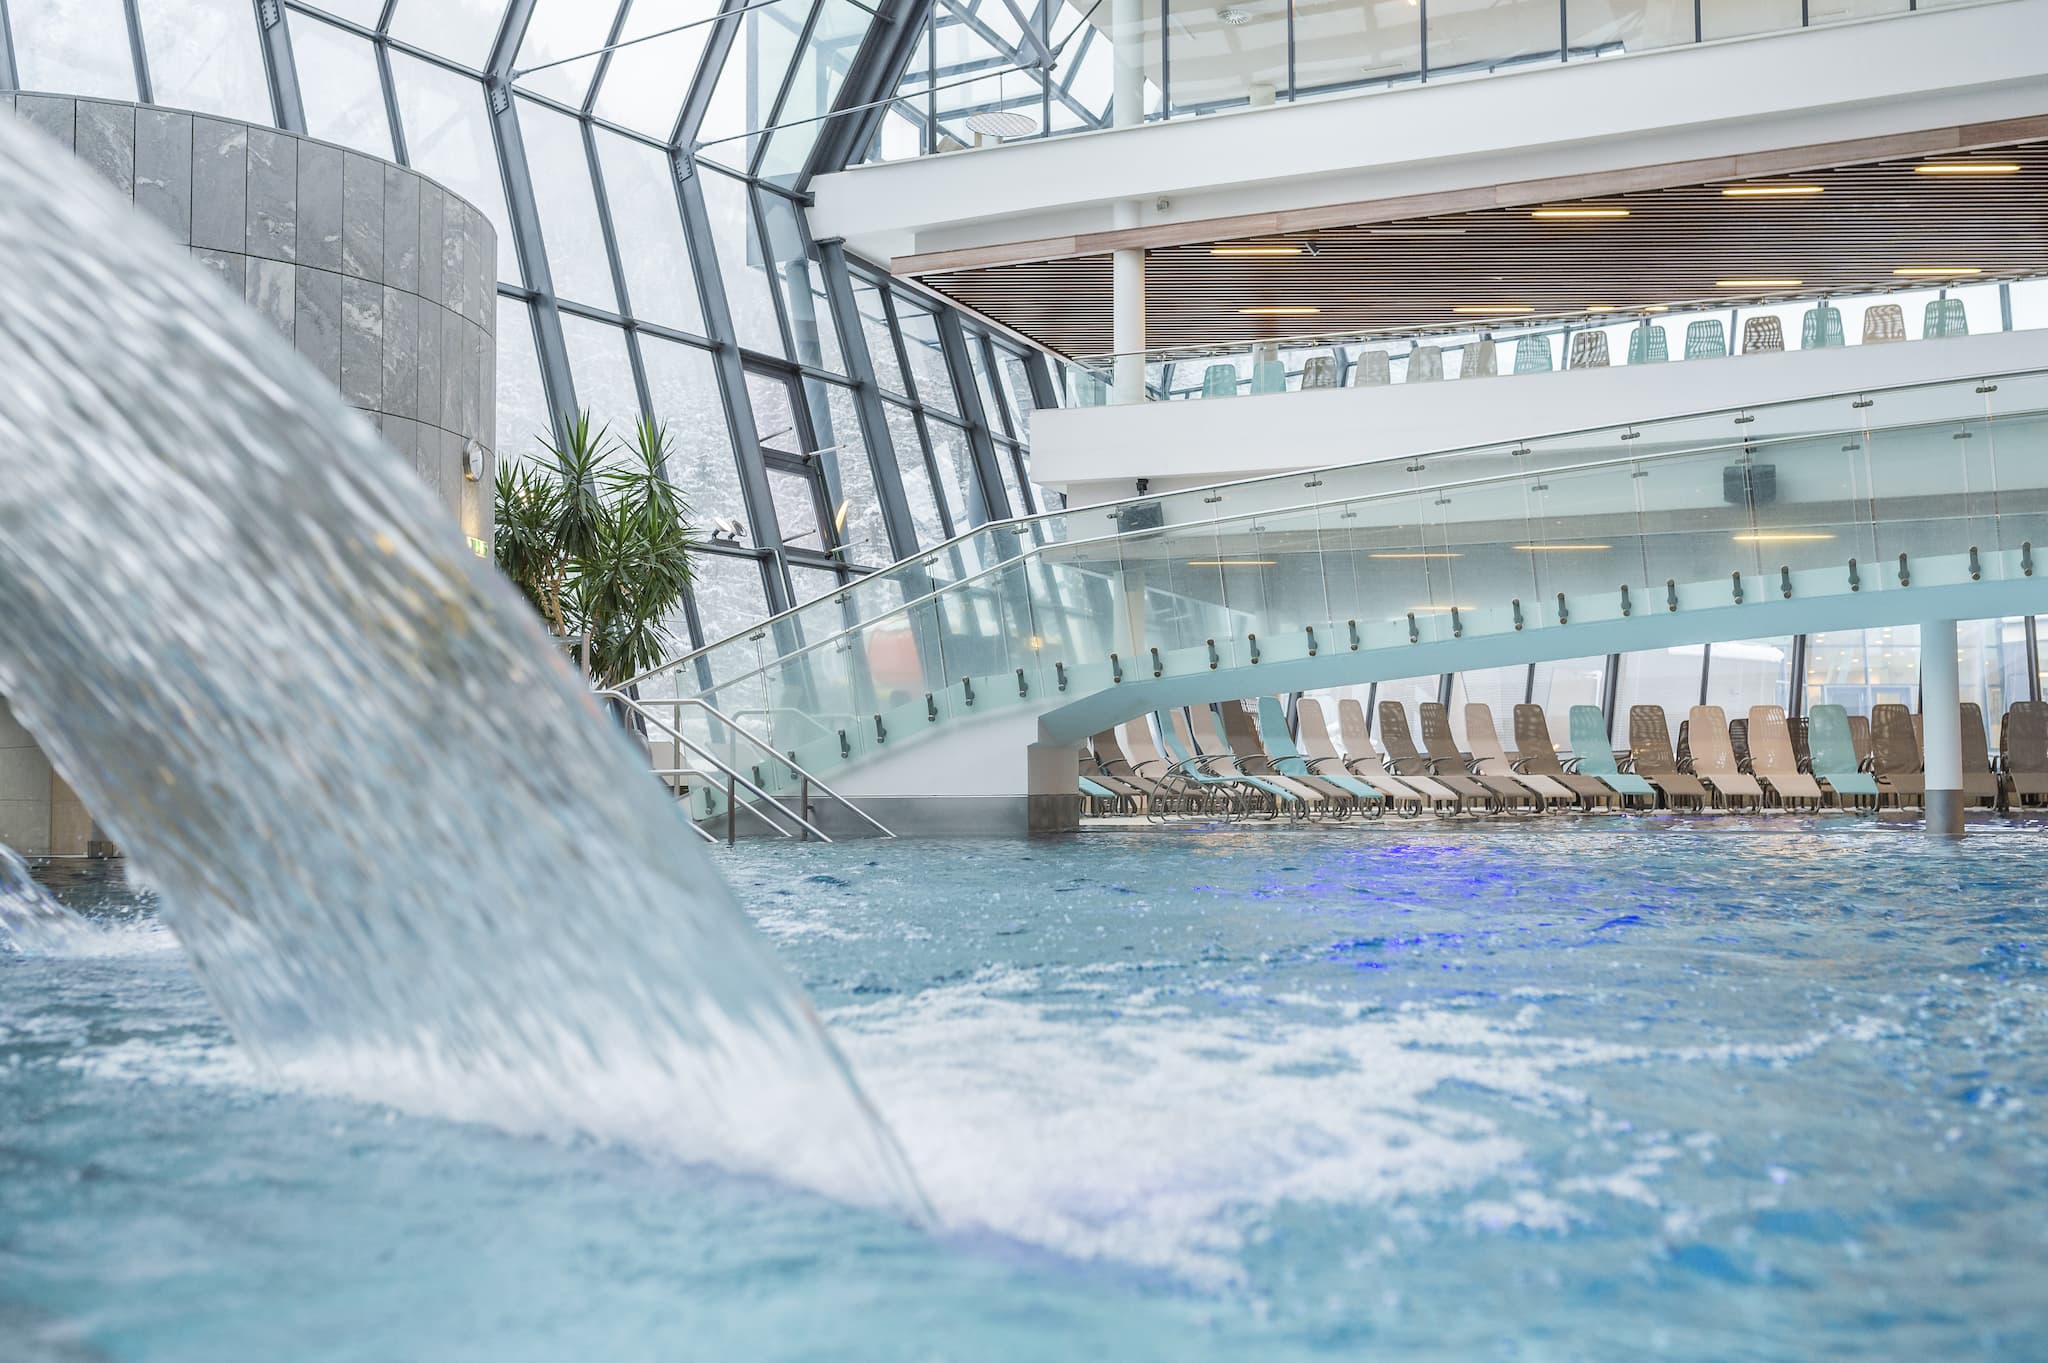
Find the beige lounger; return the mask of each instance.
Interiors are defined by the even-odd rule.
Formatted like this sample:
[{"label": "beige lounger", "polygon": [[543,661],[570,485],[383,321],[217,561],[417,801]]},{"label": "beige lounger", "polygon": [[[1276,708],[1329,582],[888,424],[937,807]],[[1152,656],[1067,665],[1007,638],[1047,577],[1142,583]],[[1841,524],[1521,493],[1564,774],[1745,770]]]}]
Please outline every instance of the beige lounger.
[{"label": "beige lounger", "polygon": [[1116,730],[1112,727],[1093,736],[1090,741],[1097,765],[1098,778],[1105,776],[1124,786],[1133,788],[1147,798],[1158,792],[1159,782],[1154,778],[1145,774],[1132,762],[1120,743]]},{"label": "beige lounger", "polygon": [[1912,712],[1906,706],[1898,704],[1879,704],[1872,709],[1873,773],[1884,790],[1899,806],[1924,804],[1925,785],[1922,753]]},{"label": "beige lounger", "polygon": [[1823,801],[1823,789],[1811,775],[1800,771],[1782,705],[1752,706],[1746,727],[1752,774],[1767,785],[1781,805],[1794,801],[1809,802],[1818,807]]},{"label": "beige lounger", "polygon": [[2022,701],[2010,706],[2001,721],[2000,742],[2000,767],[2011,801],[2023,805],[2035,798],[2048,798],[2048,702]]},{"label": "beige lounger", "polygon": [[1396,775],[1425,776],[1457,794],[1461,807],[1476,802],[1490,807],[1498,798],[1484,785],[1459,771],[1448,771],[1416,748],[1403,703],[1389,700],[1379,702],[1378,715],[1381,740]]},{"label": "beige lounger", "polygon": [[1468,702],[1465,707],[1467,735],[1475,772],[1480,775],[1496,775],[1510,777],[1534,793],[1546,803],[1578,804],[1575,793],[1559,781],[1550,777],[1518,771],[1501,744],[1489,706],[1484,703]]},{"label": "beige lounger", "polygon": [[1757,780],[1741,771],[1730,741],[1728,722],[1723,708],[1717,705],[1693,706],[1688,717],[1689,754],[1694,775],[1712,788],[1724,804],[1739,798],[1761,807],[1764,792]]},{"label": "beige lounger", "polygon": [[1383,772],[1433,807],[1441,806],[1462,807],[1462,798],[1449,788],[1425,776],[1396,773],[1391,763],[1372,741],[1362,705],[1358,700],[1346,698],[1339,702],[1340,731],[1348,756],[1347,765],[1357,769],[1364,765],[1367,782],[1376,780],[1375,771]]},{"label": "beige lounger", "polygon": [[1673,801],[1686,800],[1701,808],[1706,805],[1708,794],[1707,787],[1698,779],[1680,771],[1676,763],[1664,709],[1656,705],[1635,705],[1630,708],[1629,731],[1633,771],[1648,781],[1662,793],[1668,807]]},{"label": "beige lounger", "polygon": [[1423,702],[1418,707],[1425,753],[1434,768],[1439,767],[1464,775],[1484,788],[1502,805],[1518,805],[1538,810],[1544,808],[1544,801],[1527,786],[1509,774],[1479,772],[1470,758],[1458,749],[1450,726],[1448,707],[1439,702]]},{"label": "beige lounger", "polygon": [[1389,802],[1407,813],[1419,812],[1428,802],[1426,797],[1374,765],[1370,770],[1359,772],[1337,753],[1330,737],[1320,700],[1304,697],[1296,703],[1297,740],[1312,773],[1330,765],[1386,796]]},{"label": "beige lounger", "polygon": [[1546,715],[1542,707],[1531,703],[1515,705],[1514,718],[1517,754],[1513,764],[1518,776],[1544,778],[1565,787],[1584,805],[1612,806],[1618,797],[1612,787],[1595,778],[1565,771],[1549,732]]},{"label": "beige lounger", "polygon": [[2001,783],[1990,763],[1982,708],[1973,702],[1962,702],[1961,707],[1961,762],[1963,789],[1966,799],[1982,801],[1994,807],[2003,804]]},{"label": "beige lounger", "polygon": [[1348,794],[1325,784],[1288,776],[1276,771],[1256,731],[1251,714],[1241,702],[1232,701],[1221,704],[1223,734],[1238,772],[1268,788],[1280,791],[1306,809],[1316,809],[1333,802],[1351,803]]}]

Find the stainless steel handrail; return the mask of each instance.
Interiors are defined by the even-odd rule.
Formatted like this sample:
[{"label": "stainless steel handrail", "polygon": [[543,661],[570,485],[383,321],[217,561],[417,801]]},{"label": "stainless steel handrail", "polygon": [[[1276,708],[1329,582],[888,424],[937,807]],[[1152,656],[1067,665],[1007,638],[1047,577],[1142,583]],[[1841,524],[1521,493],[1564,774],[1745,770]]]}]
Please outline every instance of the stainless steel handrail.
[{"label": "stainless steel handrail", "polygon": [[[895,838],[893,831],[834,789],[821,778],[800,765],[789,755],[777,750],[763,739],[738,723],[736,719],[699,697],[674,697],[627,702],[643,714],[645,706],[695,706],[790,770],[809,785],[813,785],[831,799],[872,826],[885,837]],[[764,709],[753,713],[769,714],[773,711]],[[819,727],[828,735],[833,731]],[[810,824],[804,823],[805,827],[816,831]],[[819,833],[828,842],[833,840]]]},{"label": "stainless steel handrail", "polygon": [[[728,780],[728,841],[732,840],[732,819],[741,805],[732,796],[732,786],[740,785],[827,843],[833,840],[800,817],[794,814],[766,791],[670,724],[647,711],[640,702],[617,690],[600,690],[594,693],[598,698],[613,701],[623,705],[666,734],[681,746],[708,762]],[[795,836],[756,806],[744,805],[750,814],[767,824],[783,837]]]}]

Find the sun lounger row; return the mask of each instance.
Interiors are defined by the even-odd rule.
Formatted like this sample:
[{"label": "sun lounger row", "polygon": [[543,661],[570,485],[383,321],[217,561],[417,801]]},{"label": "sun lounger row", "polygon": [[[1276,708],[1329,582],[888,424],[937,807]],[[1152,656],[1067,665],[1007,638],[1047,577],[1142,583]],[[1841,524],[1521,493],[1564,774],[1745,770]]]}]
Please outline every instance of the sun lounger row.
[{"label": "sun lounger row", "polygon": [[[1559,808],[1729,810],[1908,807],[1923,803],[1925,784],[1919,719],[1902,705],[1877,705],[1866,723],[1837,705],[1819,705],[1804,719],[1789,719],[1780,705],[1758,706],[1732,723],[1720,706],[1693,706],[1673,742],[1665,710],[1650,704],[1630,707],[1627,749],[1616,753],[1599,706],[1578,706],[1570,712],[1571,759],[1561,759],[1542,706],[1520,703],[1514,710],[1514,754],[1504,750],[1487,704],[1467,704],[1464,715],[1469,750],[1459,750],[1443,703],[1417,705],[1420,745],[1401,702],[1380,702],[1378,743],[1357,700],[1336,704],[1338,750],[1321,700],[1301,698],[1291,727],[1282,700],[1268,698],[1168,711],[1096,735],[1081,755],[1081,788],[1096,813],[1145,813],[1155,817],[1377,817],[1385,813],[1545,812]],[[2002,717],[1999,761],[1992,763],[1978,706],[1963,705],[1963,777],[1966,799],[2000,808],[2048,800],[2048,704],[2020,701]]]}]

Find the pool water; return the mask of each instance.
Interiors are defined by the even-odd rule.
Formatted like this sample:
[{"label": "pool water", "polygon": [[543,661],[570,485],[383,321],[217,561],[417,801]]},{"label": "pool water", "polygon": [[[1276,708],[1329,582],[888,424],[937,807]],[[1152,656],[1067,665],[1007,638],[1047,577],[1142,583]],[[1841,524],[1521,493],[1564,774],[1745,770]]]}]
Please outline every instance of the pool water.
[{"label": "pool water", "polygon": [[255,1361],[1258,1359],[2035,1359],[2048,1357],[2048,830],[1984,828],[1958,849],[1866,821],[1677,824],[1621,819],[1567,828],[1400,826],[1101,832],[1048,841],[745,845],[716,859],[814,999],[947,1223],[938,1235],[776,1186],[595,1144],[546,1142],[277,1087],[249,1071],[141,893],[75,875],[58,890],[104,929],[83,958],[0,957],[0,1359]]}]

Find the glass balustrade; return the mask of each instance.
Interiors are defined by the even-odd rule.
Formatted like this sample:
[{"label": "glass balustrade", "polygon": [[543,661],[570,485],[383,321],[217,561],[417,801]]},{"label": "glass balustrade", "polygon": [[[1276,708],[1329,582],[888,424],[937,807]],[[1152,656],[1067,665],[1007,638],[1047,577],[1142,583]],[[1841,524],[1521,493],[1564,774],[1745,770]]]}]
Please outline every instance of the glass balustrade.
[{"label": "glass balustrade", "polygon": [[[641,696],[698,696],[803,766],[822,771],[961,718],[1124,684],[1349,651],[1378,650],[1772,600],[2032,576],[2035,546],[2048,546],[2048,373],[2030,371],[1974,380],[1882,389],[1247,481],[991,526],[640,679]],[[715,720],[686,718],[718,742]]]},{"label": "glass balustrade", "polygon": [[[2029,281],[2008,286],[1995,283],[1807,298],[1730,306],[1680,306],[1484,328],[1441,328],[1407,333],[1359,332],[1295,335],[1215,346],[1161,348],[1144,351],[1145,401],[1179,401],[1421,382],[1425,372],[1413,359],[1422,347],[1433,348],[1443,381],[1546,374],[1571,368],[1660,364],[1759,352],[1764,338],[1747,324],[1775,319],[1782,349],[1839,348],[2040,327],[2048,318],[2016,302],[2031,302],[2042,286]],[[1116,402],[1115,354],[1079,355],[1065,370],[1066,406],[1098,406]],[[1606,360],[1593,367],[1574,361],[1600,349],[1581,339],[1604,335]],[[1825,309],[1839,313],[1840,330],[1806,323]]]}]

